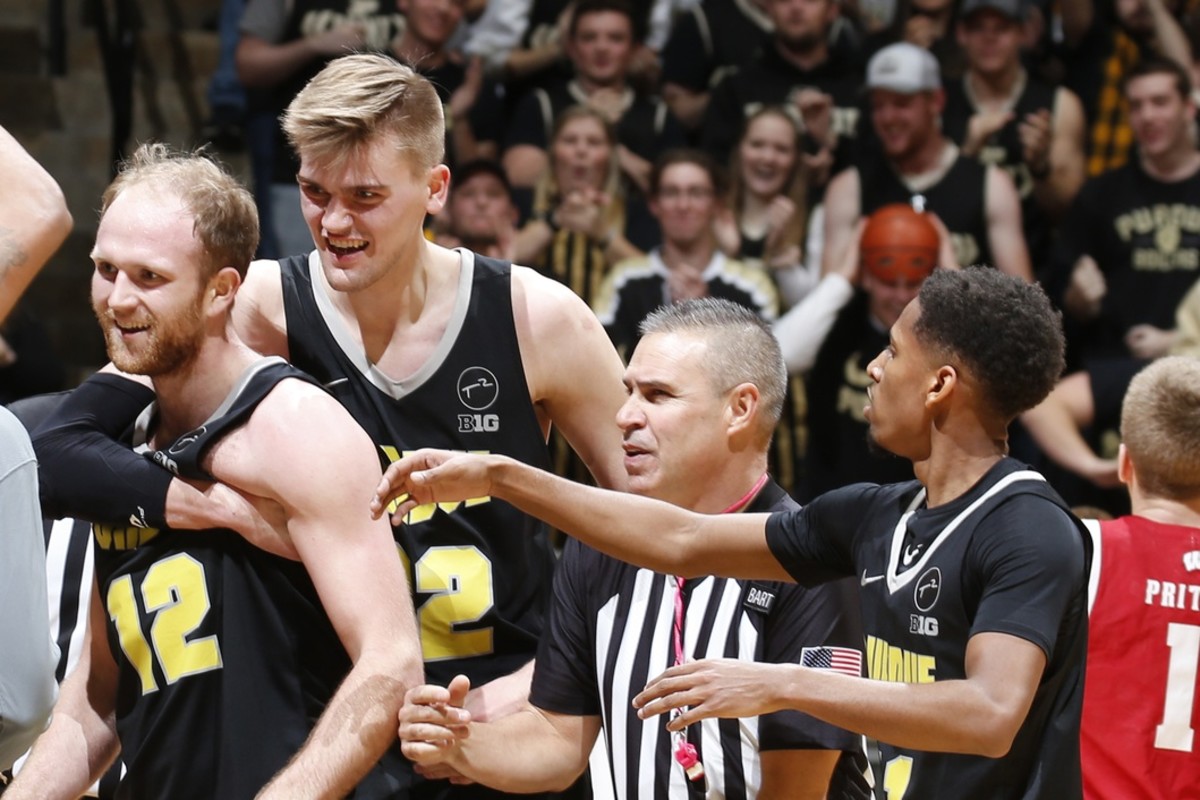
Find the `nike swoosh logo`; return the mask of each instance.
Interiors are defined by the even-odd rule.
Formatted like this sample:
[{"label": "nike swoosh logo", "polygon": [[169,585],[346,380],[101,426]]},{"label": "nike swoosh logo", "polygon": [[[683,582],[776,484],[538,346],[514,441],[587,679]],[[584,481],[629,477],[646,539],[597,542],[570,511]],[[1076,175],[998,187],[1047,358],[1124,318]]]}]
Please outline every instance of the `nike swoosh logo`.
[{"label": "nike swoosh logo", "polygon": [[868,577],[864,568],[861,579],[860,585],[865,586],[869,584],[883,579],[884,575],[879,575]]},{"label": "nike swoosh logo", "polygon": [[323,384],[323,388],[330,389],[340,384],[347,383],[349,379],[345,377],[337,379],[331,380],[330,382]]}]

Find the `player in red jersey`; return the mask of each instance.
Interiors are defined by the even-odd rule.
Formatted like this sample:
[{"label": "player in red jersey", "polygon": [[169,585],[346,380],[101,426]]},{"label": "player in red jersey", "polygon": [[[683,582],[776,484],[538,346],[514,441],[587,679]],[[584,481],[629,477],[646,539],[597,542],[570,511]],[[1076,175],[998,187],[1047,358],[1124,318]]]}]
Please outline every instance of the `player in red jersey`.
[{"label": "player in red jersey", "polygon": [[1197,712],[1197,668],[1200,663],[1200,359],[1171,356],[1155,362],[1132,379],[1122,409],[1118,475],[1130,491],[1132,514],[1112,521],[1088,522],[1095,544],[1090,590],[1090,632],[1081,737],[1085,799],[1194,797],[1200,782],[1200,742],[1195,735]]}]

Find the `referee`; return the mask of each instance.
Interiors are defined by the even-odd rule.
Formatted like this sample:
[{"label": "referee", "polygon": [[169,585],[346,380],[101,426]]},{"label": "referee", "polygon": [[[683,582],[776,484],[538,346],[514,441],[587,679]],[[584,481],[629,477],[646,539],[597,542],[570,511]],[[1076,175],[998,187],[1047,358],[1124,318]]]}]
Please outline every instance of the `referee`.
[{"label": "referee", "polygon": [[[814,798],[843,795],[844,787],[830,792],[831,775],[841,784],[852,780],[852,758],[840,758],[858,746],[855,735],[791,710],[736,720],[707,720],[678,735],[666,731],[667,717],[639,720],[630,702],[648,680],[672,665],[700,658],[735,658],[780,663],[805,663],[860,676],[862,642],[853,582],[840,581],[813,590],[780,583],[708,578],[688,580],[637,568],[570,539],[556,575],[549,623],[538,652],[529,702],[520,713],[488,723],[454,724],[468,683],[461,675],[446,689],[429,685],[412,690],[400,719],[405,753],[424,766],[445,765],[480,783],[511,792],[545,791],[569,785],[588,764],[588,753],[602,728],[609,769],[592,771],[594,784],[610,784],[615,798],[763,797]],[[766,474],[767,451],[782,408],[786,374],[776,339],[754,313],[729,301],[705,299],[663,307],[647,318],[624,380],[629,396],[616,418],[622,433],[630,491],[702,512],[772,511],[798,507]]]}]

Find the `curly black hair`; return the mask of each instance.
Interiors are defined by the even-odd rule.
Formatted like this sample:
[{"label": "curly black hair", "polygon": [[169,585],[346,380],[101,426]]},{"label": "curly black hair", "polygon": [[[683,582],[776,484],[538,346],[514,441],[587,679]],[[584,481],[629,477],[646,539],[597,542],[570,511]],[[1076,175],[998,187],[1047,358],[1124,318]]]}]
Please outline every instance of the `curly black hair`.
[{"label": "curly black hair", "polygon": [[923,283],[918,296],[920,315],[914,325],[914,333],[923,344],[937,348],[962,364],[979,383],[991,410],[1007,421],[1044,400],[1061,376],[1065,362],[1065,343],[1060,313],[1054,309],[1042,288],[982,265],[961,270],[937,270]]}]

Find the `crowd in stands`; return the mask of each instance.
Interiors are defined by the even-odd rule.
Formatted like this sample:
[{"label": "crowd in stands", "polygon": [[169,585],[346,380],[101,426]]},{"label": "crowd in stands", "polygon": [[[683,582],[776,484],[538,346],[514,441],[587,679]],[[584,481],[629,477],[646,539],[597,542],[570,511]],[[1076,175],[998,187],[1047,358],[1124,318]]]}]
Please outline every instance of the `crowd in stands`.
[{"label": "crowd in stands", "polygon": [[[248,148],[263,228],[261,256],[276,257],[310,249],[311,237],[298,210],[295,159],[277,120],[296,92],[329,60],[350,51],[383,52],[430,77],[444,104],[451,199],[443,213],[426,221],[429,239],[534,267],[564,283],[591,305],[627,358],[643,316],[659,304],[710,295],[734,298],[775,323],[793,379],[772,468],[799,499],[879,469],[865,445],[843,452],[864,431],[860,404],[869,380],[863,371],[896,315],[881,310],[919,288],[864,277],[853,257],[862,218],[897,201],[929,213],[942,238],[942,267],[984,265],[1042,283],[1064,313],[1069,335],[1068,373],[1060,390],[1013,428],[1013,453],[1044,469],[1070,501],[1121,514],[1126,500],[1116,486],[1116,422],[1127,381],[1147,360],[1197,347],[1188,334],[1200,261],[1200,153],[1196,149],[1193,46],[1200,24],[1194,0],[659,0],[506,0],[224,0],[222,64],[213,78],[211,139],[217,147]],[[837,472],[808,458],[809,420],[822,420],[817,441],[837,442]],[[4,341],[38,344],[37,331],[14,331]]]}]

